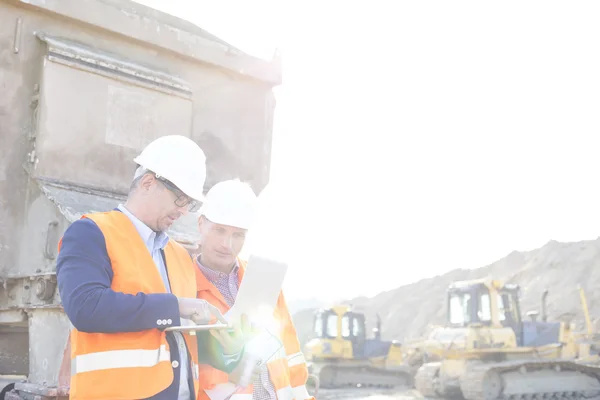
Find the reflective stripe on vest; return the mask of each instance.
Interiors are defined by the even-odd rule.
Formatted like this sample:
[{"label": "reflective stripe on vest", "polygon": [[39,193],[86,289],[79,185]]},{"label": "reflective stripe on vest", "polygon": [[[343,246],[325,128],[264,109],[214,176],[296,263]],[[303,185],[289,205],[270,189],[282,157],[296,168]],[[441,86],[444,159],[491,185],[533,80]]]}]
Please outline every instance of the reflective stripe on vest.
[{"label": "reflective stripe on vest", "polygon": [[289,368],[296,365],[305,364],[306,362],[304,354],[302,352],[298,352],[291,355],[287,356],[288,364]]},{"label": "reflective stripe on vest", "polygon": [[170,353],[165,345],[161,345],[159,349],[153,350],[143,350],[139,349],[125,350],[115,350],[78,355],[72,360],[72,366],[71,371],[72,375],[79,373],[120,368],[143,367],[152,367],[161,362],[170,362]]},{"label": "reflective stripe on vest", "polygon": [[294,393],[291,387],[287,386],[277,390],[276,395],[277,393],[277,399],[280,400],[294,400]]},{"label": "reflective stripe on vest", "polygon": [[293,397],[297,400],[303,400],[308,399],[312,397],[308,392],[305,385],[300,385],[302,386],[294,387],[292,389],[293,393]]}]

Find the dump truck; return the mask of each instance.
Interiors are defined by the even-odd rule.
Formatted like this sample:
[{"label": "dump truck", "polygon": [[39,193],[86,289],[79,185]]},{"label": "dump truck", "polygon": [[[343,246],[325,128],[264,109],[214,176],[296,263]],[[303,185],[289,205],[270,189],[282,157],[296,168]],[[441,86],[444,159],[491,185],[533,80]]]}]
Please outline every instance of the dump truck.
[{"label": "dump truck", "polygon": [[[68,226],[85,213],[110,210],[125,200],[135,168],[132,159],[146,145],[159,136],[170,134],[186,135],[200,145],[207,155],[206,191],[218,181],[237,177],[248,182],[258,194],[269,182],[273,120],[275,105],[274,88],[281,83],[281,61],[276,53],[271,61],[253,57],[191,23],[128,0],[0,0],[0,399],[67,399],[69,394],[70,364],[69,332],[71,325],[62,308],[55,275],[58,242]],[[196,221],[189,215],[173,225],[168,235],[192,250],[197,242]]]},{"label": "dump truck", "polygon": [[402,344],[396,341],[385,341],[381,339],[381,319],[377,319],[377,326],[374,330],[374,339],[367,338],[366,329],[366,319],[364,314],[350,306],[339,304],[331,307],[317,310],[313,318],[313,331],[312,338],[305,346],[304,352],[310,373],[318,378],[319,386],[323,388],[361,387],[380,387],[408,389],[413,387],[413,377],[417,369],[404,361]]},{"label": "dump truck", "polygon": [[582,299],[588,327],[588,333],[576,333],[574,323],[570,318],[554,321],[547,321],[545,310],[546,291],[542,297],[542,321],[537,320],[537,313],[530,313],[531,321],[522,320],[520,305],[520,286],[488,277],[484,279],[455,282],[449,286],[447,294],[447,326],[435,330],[424,344],[426,351],[438,356],[441,361],[427,362],[420,367],[415,377],[415,386],[425,397],[433,398],[461,397],[468,400],[525,399],[560,398],[564,399],[595,398],[600,397],[600,368],[596,363],[598,358],[593,345],[594,338],[592,334],[583,294]]}]

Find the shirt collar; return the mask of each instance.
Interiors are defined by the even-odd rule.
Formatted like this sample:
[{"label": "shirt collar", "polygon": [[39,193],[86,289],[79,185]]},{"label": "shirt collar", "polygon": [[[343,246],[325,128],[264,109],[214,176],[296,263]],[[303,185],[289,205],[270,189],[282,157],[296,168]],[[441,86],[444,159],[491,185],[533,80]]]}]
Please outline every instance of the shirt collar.
[{"label": "shirt collar", "polygon": [[140,220],[134,215],[123,205],[119,203],[118,209],[122,212],[130,219],[133,224],[150,252],[163,249],[167,244],[169,240],[168,235],[164,232],[155,232]]},{"label": "shirt collar", "polygon": [[200,255],[198,255],[195,261],[201,271],[206,278],[212,283],[230,276],[233,275],[237,276],[239,268],[237,259],[234,266],[229,274],[214,270],[207,267],[200,263]]}]

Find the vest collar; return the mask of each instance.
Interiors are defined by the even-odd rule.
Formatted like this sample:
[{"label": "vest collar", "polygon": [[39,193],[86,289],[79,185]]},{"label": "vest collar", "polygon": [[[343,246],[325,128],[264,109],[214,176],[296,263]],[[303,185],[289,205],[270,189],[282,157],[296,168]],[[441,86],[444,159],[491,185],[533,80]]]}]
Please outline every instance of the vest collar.
[{"label": "vest collar", "polygon": [[[197,288],[198,292],[203,292],[207,291],[219,300],[222,304],[221,310],[228,310],[229,306],[220,292],[206,277],[203,273],[199,266],[197,257],[194,261],[196,265],[197,270],[196,277]],[[245,268],[245,263],[240,259],[238,258],[236,259],[237,265],[238,284],[242,279],[244,274]]]},{"label": "vest collar", "polygon": [[[132,238],[132,240],[138,242],[140,246],[145,246],[142,237],[138,234],[136,229],[132,221],[128,218],[126,214],[122,212],[118,209],[113,209],[113,215],[123,224],[121,229],[125,231],[125,235]],[[167,288],[165,286],[162,278],[157,268],[152,268],[152,279],[156,279],[160,284],[164,290],[164,292],[167,292]],[[146,258],[145,262],[153,263],[154,266],[154,261],[150,252],[144,252]],[[170,250],[168,246],[165,250],[165,257],[168,258],[166,253]],[[166,258],[164,263],[167,264]]]},{"label": "vest collar", "polygon": [[120,211],[127,216],[134,226],[148,249],[152,253],[158,250],[164,250],[169,240],[168,235],[164,232],[155,232],[127,209],[123,204],[119,204],[116,210]]}]

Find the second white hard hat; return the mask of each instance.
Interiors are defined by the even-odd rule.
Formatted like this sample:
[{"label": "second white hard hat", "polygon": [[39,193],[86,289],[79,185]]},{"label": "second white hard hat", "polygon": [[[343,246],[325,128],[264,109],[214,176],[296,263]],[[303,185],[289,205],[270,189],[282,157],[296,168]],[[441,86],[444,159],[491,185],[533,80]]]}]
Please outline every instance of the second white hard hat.
[{"label": "second white hard hat", "polygon": [[160,137],[148,144],[138,156],[133,160],[138,164],[155,173],[159,176],[171,182],[188,196],[196,200],[201,200],[204,198],[203,193],[204,184],[206,179],[206,157],[203,151],[194,141],[187,137],[179,135],[169,135]]},{"label": "second white hard hat", "polygon": [[256,219],[258,211],[258,202],[257,197],[251,187],[247,184],[236,179],[219,182],[208,191],[199,213],[211,221],[218,224],[232,226],[244,229],[249,229],[254,223]]}]

